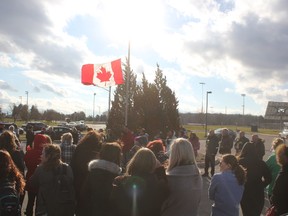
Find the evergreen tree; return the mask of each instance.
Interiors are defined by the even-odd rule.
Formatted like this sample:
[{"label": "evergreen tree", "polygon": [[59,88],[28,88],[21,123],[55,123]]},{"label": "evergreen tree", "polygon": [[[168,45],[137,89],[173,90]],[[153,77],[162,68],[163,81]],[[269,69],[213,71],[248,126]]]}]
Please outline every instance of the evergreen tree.
[{"label": "evergreen tree", "polygon": [[150,136],[150,138],[152,138],[157,134],[159,133],[161,125],[161,112],[160,99],[158,91],[155,84],[148,83],[144,73],[143,72],[142,84],[142,88],[140,85],[138,88],[139,91],[137,101],[135,98],[135,108],[138,112],[138,128],[145,128],[147,132]]},{"label": "evergreen tree", "polygon": [[166,77],[163,76],[162,69],[161,71],[158,64],[155,74],[155,83],[149,83],[143,72],[142,83],[139,85],[136,84],[136,77],[128,64],[125,64],[124,75],[125,83],[122,85],[118,85],[115,91],[114,100],[112,103],[112,107],[108,117],[107,128],[112,130],[113,136],[119,137],[121,133],[121,130],[125,123],[126,97],[126,91],[127,83],[129,84],[128,99],[128,118],[127,125],[133,132],[140,128],[145,128],[151,139],[160,132],[166,132],[166,129],[174,129],[176,132],[179,128],[179,123],[178,102],[175,96],[175,94],[167,85]]},{"label": "evergreen tree", "polygon": [[19,107],[20,111],[19,115],[20,113],[20,118],[23,120],[28,121],[29,119],[29,112],[28,107],[27,105],[23,105],[21,104],[17,107]]},{"label": "evergreen tree", "polygon": [[2,111],[2,107],[0,105],[0,120],[3,121],[5,115]]},{"label": "evergreen tree", "polygon": [[32,106],[30,110],[30,119],[33,120],[40,120],[41,118],[41,114],[38,109],[37,106],[33,105]]},{"label": "evergreen tree", "polygon": [[[107,128],[112,129],[113,132],[119,136],[121,132],[121,128],[125,125],[125,117],[126,103],[128,100],[128,105],[127,109],[128,113],[127,118],[128,116],[127,126],[132,130],[136,129],[135,128],[134,117],[134,111],[132,114],[132,106],[134,105],[134,101],[133,100],[136,89],[136,76],[131,69],[128,60],[126,60],[127,62],[124,66],[124,71],[123,69],[124,77],[124,82],[122,85],[118,85],[116,88],[114,95],[114,100],[112,103],[112,107],[109,114],[108,119]],[[126,100],[127,90],[127,83],[128,85],[128,97]]]},{"label": "evergreen tree", "polygon": [[10,107],[12,111],[12,115],[14,122],[14,124],[20,115],[21,111],[21,110],[23,106],[22,104],[19,104],[17,107],[16,104],[13,104],[12,108],[10,105]]},{"label": "evergreen tree", "polygon": [[175,94],[167,85],[167,81],[165,76],[163,76],[163,73],[158,64],[157,65],[157,69],[155,73],[155,84],[160,96],[160,101],[162,113],[161,114],[161,120],[162,124],[161,126],[161,130],[166,132],[167,129],[172,129],[178,132],[180,125],[178,107],[178,101],[176,98]]},{"label": "evergreen tree", "polygon": [[117,90],[118,88],[117,86],[116,92],[114,96],[114,101],[112,101],[112,107],[109,114],[108,118],[107,127],[109,130],[110,128],[112,132],[114,137],[120,137],[122,128],[124,123],[124,111],[125,107],[123,107],[123,102],[120,101],[119,94],[117,94]]}]

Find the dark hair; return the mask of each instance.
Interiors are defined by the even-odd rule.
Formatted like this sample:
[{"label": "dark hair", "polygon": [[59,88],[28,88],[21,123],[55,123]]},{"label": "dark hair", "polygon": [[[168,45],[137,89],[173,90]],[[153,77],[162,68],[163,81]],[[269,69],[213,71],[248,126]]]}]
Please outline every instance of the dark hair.
[{"label": "dark hair", "polygon": [[121,152],[122,150],[120,144],[116,142],[112,142],[114,143],[106,143],[102,145],[100,152],[100,159],[101,159],[112,162],[120,166],[121,156]]},{"label": "dark hair", "polygon": [[192,132],[190,134],[190,138],[193,134],[194,137],[197,137],[196,133]]},{"label": "dark hair", "polygon": [[97,132],[93,130],[91,131],[90,131],[79,141],[78,146],[81,145],[90,146],[91,148],[91,149],[95,150],[100,151],[101,145],[102,144],[101,139],[101,135]]},{"label": "dark hair", "polygon": [[59,145],[53,144],[46,144],[43,149],[43,153],[44,153],[47,160],[46,161],[42,163],[44,168],[44,169],[49,170],[49,169],[53,169],[60,165],[61,161],[61,150]]},{"label": "dark hair", "polygon": [[239,164],[237,158],[233,155],[231,154],[227,154],[222,156],[222,159],[226,164],[231,166],[231,169],[233,173],[234,173],[237,180],[239,184],[240,185],[244,185],[244,184],[246,180],[246,172],[244,168],[240,165]]},{"label": "dark hair", "polygon": [[245,158],[253,160],[257,159],[258,158],[254,156],[258,155],[256,153],[256,149],[254,144],[249,142],[247,143],[243,146],[243,147],[239,156],[239,158]]},{"label": "dark hair", "polygon": [[10,182],[14,182],[16,183],[15,188],[17,191],[17,192],[22,194],[24,192],[25,182],[24,178],[23,176],[14,163],[10,155],[7,151],[3,150],[0,150],[0,180],[1,182],[6,180],[7,178]]},{"label": "dark hair", "polygon": [[6,150],[7,151],[11,154],[13,152],[17,149],[17,145],[15,141],[15,137],[13,133],[11,131],[7,130],[5,130],[0,136],[0,149]]}]

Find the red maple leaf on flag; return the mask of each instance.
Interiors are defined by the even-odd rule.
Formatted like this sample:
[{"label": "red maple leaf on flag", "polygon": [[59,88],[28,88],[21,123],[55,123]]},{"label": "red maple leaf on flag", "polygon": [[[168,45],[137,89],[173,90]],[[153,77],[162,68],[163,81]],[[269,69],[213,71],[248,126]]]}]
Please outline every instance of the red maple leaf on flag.
[{"label": "red maple leaf on flag", "polygon": [[104,82],[109,81],[112,75],[111,74],[109,71],[107,73],[106,68],[102,67],[98,70],[102,72],[98,72],[97,74],[97,78],[102,82]]}]

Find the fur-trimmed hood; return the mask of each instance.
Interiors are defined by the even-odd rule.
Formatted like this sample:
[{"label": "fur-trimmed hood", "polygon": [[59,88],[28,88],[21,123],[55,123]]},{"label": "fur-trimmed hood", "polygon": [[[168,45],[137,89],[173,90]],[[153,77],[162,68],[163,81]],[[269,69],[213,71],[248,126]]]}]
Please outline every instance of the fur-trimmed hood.
[{"label": "fur-trimmed hood", "polygon": [[94,160],[92,160],[88,165],[88,170],[91,171],[93,169],[101,169],[106,170],[110,172],[118,175],[121,174],[122,170],[123,169],[116,164],[112,162],[104,160],[98,159]]}]

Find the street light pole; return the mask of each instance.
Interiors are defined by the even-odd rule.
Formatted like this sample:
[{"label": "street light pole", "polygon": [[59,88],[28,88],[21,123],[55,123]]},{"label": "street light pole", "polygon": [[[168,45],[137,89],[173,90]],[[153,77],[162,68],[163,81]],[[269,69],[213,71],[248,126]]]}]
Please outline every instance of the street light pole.
[{"label": "street light pole", "polygon": [[243,108],[243,124],[244,126],[244,122],[245,116],[244,118],[245,104],[245,98],[246,94],[241,94],[241,95],[243,98],[243,106],[242,104]]},{"label": "street light pole", "polygon": [[205,137],[207,137],[207,126],[208,112],[208,94],[211,94],[213,92],[211,91],[207,91],[206,94],[206,113],[205,128]]},{"label": "street light pole", "polygon": [[94,123],[94,119],[95,107],[95,97],[96,93],[94,93],[93,96],[93,121]]},{"label": "street light pole", "polygon": [[203,90],[203,86],[206,84],[203,82],[198,83],[202,85],[202,101],[201,112],[203,115],[203,101],[204,97]]},{"label": "street light pole", "polygon": [[243,115],[244,117],[245,104],[245,98],[246,94],[241,94],[241,95],[243,98],[243,106],[242,104],[243,110]]},{"label": "street light pole", "polygon": [[25,92],[27,96],[27,103],[26,101],[27,105],[27,118],[26,122],[28,122],[29,114],[29,109],[28,100],[28,96],[29,92],[27,91],[25,91]]},{"label": "street light pole", "polygon": [[29,92],[27,91],[25,91],[25,92],[27,96],[27,102],[26,100],[27,107],[28,109],[28,96]]}]

